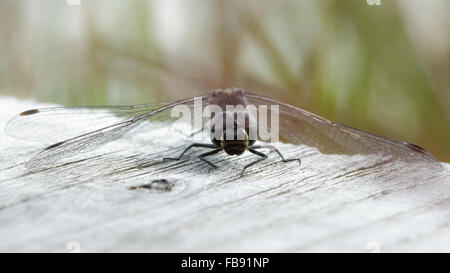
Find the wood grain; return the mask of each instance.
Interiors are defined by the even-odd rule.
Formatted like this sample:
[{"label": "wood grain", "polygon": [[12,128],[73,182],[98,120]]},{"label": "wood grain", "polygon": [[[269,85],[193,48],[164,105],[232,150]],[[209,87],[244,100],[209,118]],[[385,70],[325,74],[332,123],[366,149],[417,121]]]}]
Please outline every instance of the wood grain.
[{"label": "wood grain", "polygon": [[231,157],[221,153],[210,158],[220,168],[212,170],[196,157],[202,150],[192,150],[180,162],[162,162],[162,157],[178,155],[189,142],[177,128],[156,128],[150,131],[151,125],[135,134],[130,134],[96,151],[60,162],[57,166],[34,170],[24,169],[23,164],[46,145],[9,138],[2,131],[8,119],[24,110],[48,105],[1,96],[0,120],[1,142],[0,167],[0,251],[35,251],[68,252],[79,246],[82,252],[142,251],[147,252],[317,252],[330,251],[343,252],[450,251],[450,165],[443,162],[444,172],[435,172],[422,168],[389,161],[383,162],[370,157],[325,155],[310,147],[276,144],[287,158],[301,157],[302,167],[295,162],[283,163],[275,153],[270,153],[269,159],[251,168],[244,177],[239,176],[242,167],[257,156],[247,153],[239,157]]}]

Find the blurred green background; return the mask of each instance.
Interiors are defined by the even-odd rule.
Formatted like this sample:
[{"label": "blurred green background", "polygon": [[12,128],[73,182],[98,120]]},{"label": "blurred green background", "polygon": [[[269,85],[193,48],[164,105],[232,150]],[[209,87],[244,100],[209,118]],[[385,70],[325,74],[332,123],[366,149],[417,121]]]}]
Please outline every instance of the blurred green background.
[{"label": "blurred green background", "polygon": [[431,151],[439,160],[450,162],[450,18],[450,0],[381,0],[381,5],[368,5],[375,0],[294,0],[290,1],[254,0],[247,1],[173,0],[150,1],[94,0],[0,0],[0,94],[70,105],[137,104],[183,98],[209,92],[214,88],[241,87],[252,92],[276,98],[336,121],[364,130],[418,144]]}]

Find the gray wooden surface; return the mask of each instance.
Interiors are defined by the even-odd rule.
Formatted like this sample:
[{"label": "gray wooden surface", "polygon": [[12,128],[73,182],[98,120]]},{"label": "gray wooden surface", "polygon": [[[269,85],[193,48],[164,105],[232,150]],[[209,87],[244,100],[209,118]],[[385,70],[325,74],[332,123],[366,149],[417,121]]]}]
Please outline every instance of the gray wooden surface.
[{"label": "gray wooden surface", "polygon": [[239,157],[230,157],[220,153],[210,159],[220,167],[214,171],[195,157],[200,151],[191,150],[183,161],[163,163],[161,157],[177,155],[189,142],[177,130],[160,128],[129,135],[98,150],[63,162],[55,167],[31,171],[24,168],[23,164],[46,145],[9,138],[2,131],[7,120],[21,111],[46,105],[0,96],[0,251],[109,252],[123,251],[168,252],[180,251],[207,252],[310,252],[335,251],[339,252],[450,251],[450,164],[443,163],[444,171],[438,173],[393,162],[381,164],[368,157],[325,155],[310,147],[277,144],[286,157],[301,157],[304,163],[300,168],[295,162],[283,164],[273,152],[267,161],[252,168],[244,177],[240,177],[241,167],[256,157],[247,153]]}]

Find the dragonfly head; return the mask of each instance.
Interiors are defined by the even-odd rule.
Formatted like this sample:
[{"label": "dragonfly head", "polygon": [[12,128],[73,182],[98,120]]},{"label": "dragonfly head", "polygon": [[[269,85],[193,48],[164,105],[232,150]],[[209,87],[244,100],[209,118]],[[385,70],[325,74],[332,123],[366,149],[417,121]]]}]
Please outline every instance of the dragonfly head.
[{"label": "dragonfly head", "polygon": [[[223,133],[222,138],[220,143],[222,148],[227,154],[232,155],[239,155],[245,152],[245,151],[249,145],[249,138],[247,132],[242,128],[238,128],[236,129],[226,129]],[[231,130],[233,131],[228,131]]]}]

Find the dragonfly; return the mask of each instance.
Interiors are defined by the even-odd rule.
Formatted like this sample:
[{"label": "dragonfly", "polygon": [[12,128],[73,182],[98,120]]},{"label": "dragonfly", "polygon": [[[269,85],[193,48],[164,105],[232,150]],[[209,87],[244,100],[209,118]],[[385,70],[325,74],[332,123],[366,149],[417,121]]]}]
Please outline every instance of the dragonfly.
[{"label": "dragonfly", "polygon": [[[68,158],[84,152],[90,152],[117,139],[148,122],[169,120],[172,109],[179,105],[193,106],[196,98],[200,98],[203,104],[208,105],[215,104],[220,106],[231,105],[256,105],[278,105],[280,141],[289,143],[314,147],[324,154],[371,155],[423,166],[432,170],[443,171],[442,167],[433,155],[420,146],[359,130],[327,119],[295,106],[267,97],[245,91],[239,88],[229,89],[217,89],[201,96],[160,103],[125,106],[110,106],[58,107],[28,110],[12,118],[5,127],[5,133],[15,138],[39,141],[56,141],[34,156],[24,166],[30,169],[52,165],[62,159]],[[191,143],[179,156],[164,158],[164,161],[180,160],[190,148],[207,148],[211,150],[197,157],[212,167],[218,167],[205,158],[221,152],[231,155],[241,155],[247,150],[260,158],[244,166],[242,173],[251,166],[269,157],[259,149],[269,149],[276,152],[283,162],[297,161],[301,165],[301,158],[286,159],[276,147],[270,144],[257,144],[257,139],[249,139],[250,126],[234,121],[229,129],[226,124],[214,128],[210,143]],[[234,137],[241,132],[245,137],[239,140]],[[252,118],[250,113],[244,113],[247,118]],[[227,137],[230,129],[232,138]],[[231,114],[224,111],[224,115]],[[221,130],[218,135],[216,130]]]}]

